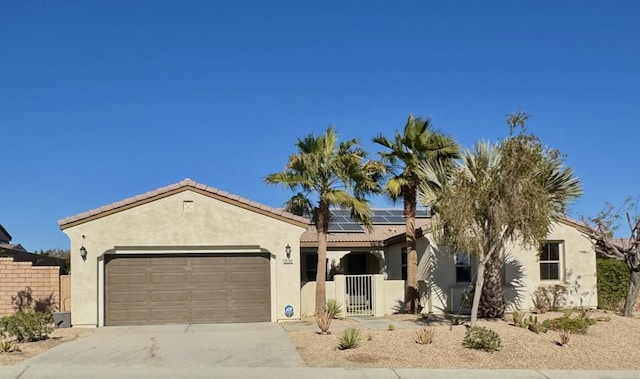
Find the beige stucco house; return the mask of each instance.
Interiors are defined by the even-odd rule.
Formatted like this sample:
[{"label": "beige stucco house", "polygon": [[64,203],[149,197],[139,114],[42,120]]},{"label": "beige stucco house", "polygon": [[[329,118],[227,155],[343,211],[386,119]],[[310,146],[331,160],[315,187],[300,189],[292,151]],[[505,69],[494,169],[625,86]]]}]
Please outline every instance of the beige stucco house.
[{"label": "beige stucco house", "polygon": [[72,325],[87,326],[205,322],[275,321],[287,318],[284,307],[291,305],[296,312],[300,309],[299,260],[286,257],[287,245],[292,252],[299,251],[300,236],[308,228],[307,220],[186,179],[178,183],[59,221],[60,228],[68,235],[71,244],[72,288]]},{"label": "beige stucco house", "polygon": [[[71,242],[72,288],[72,322],[73,326],[136,325],[140,324],[281,321],[313,314],[314,305],[317,237],[308,220],[187,179],[181,182],[61,220],[58,224]],[[376,209],[373,231],[367,231],[349,218],[347,213],[335,209],[329,233],[327,264],[330,273],[326,288],[328,298],[337,298],[349,314],[380,316],[400,310],[406,275],[406,255],[403,250],[405,232],[402,211],[397,209]],[[531,294],[538,286],[568,283],[570,290],[569,303],[595,307],[597,303],[595,257],[591,243],[583,235],[578,224],[568,221],[556,224],[542,249],[512,245],[505,254],[505,281],[510,308],[531,308]],[[474,274],[471,260],[463,254],[453,255],[437,248],[430,235],[430,217],[424,209],[418,215],[417,226],[421,303],[424,312],[463,312],[460,302],[461,292],[468,288]]]}]

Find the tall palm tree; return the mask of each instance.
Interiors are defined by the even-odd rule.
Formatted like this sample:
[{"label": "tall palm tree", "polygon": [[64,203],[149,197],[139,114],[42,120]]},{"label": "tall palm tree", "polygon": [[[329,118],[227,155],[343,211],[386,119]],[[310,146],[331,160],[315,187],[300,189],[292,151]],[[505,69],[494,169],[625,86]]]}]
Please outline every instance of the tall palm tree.
[{"label": "tall palm tree", "polygon": [[459,148],[456,142],[451,138],[434,129],[431,125],[431,119],[409,116],[402,135],[397,130],[393,142],[380,134],[372,141],[385,147],[390,151],[379,152],[382,162],[389,165],[392,176],[387,182],[384,189],[385,193],[394,201],[402,196],[406,226],[407,276],[405,295],[405,311],[414,313],[418,310],[417,303],[419,298],[418,289],[418,266],[415,235],[415,222],[418,188],[422,180],[418,169],[421,162],[437,162],[447,167],[459,154]]},{"label": "tall palm tree", "polygon": [[268,185],[279,184],[298,192],[285,204],[286,210],[302,215],[309,215],[316,228],[318,236],[318,256],[316,286],[316,313],[322,312],[326,299],[325,291],[326,269],[327,236],[332,206],[350,210],[353,218],[371,228],[371,211],[367,196],[380,190],[379,184],[384,168],[379,162],[367,160],[367,153],[361,148],[356,138],[337,144],[337,135],[333,128],[329,127],[324,134],[316,137],[312,133],[296,142],[297,151],[290,156],[283,172],[267,175],[264,180]]}]

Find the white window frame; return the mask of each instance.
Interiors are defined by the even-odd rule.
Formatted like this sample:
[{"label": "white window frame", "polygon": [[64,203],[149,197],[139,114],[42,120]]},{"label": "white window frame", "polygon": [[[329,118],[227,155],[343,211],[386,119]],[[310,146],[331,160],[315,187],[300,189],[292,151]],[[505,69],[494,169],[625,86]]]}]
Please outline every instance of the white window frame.
[{"label": "white window frame", "polygon": [[[457,284],[464,284],[471,283],[472,279],[472,275],[471,254],[464,252],[458,252],[454,254],[455,278]],[[458,268],[468,268],[469,276],[469,280],[460,280],[458,277]],[[462,259],[459,257],[466,257],[466,262]]]},{"label": "white window frame", "polygon": [[[541,248],[540,249],[539,256],[539,280],[542,282],[559,282],[563,280],[564,276],[563,264],[564,250],[564,241],[556,240],[543,241]],[[545,247],[550,244],[558,244],[558,255],[557,259],[551,259],[543,260],[543,256]],[[557,273],[557,278],[549,278],[543,279],[543,265],[551,265],[556,263],[558,268]]]}]

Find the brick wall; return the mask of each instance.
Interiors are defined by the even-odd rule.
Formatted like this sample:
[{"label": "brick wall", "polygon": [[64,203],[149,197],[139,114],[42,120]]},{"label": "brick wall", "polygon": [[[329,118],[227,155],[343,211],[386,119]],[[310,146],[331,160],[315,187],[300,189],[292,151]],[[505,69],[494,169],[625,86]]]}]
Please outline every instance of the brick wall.
[{"label": "brick wall", "polygon": [[32,297],[34,302],[52,297],[56,311],[59,307],[60,291],[59,266],[32,266],[32,262],[14,262],[12,258],[0,258],[0,316],[13,314],[15,310],[12,298],[17,296],[19,292],[30,288]]}]

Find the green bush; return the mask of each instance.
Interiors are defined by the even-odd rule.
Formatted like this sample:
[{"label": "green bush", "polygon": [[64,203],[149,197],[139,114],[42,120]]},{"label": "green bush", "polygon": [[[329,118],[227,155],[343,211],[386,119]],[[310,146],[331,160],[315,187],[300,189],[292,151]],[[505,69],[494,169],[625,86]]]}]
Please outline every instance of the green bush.
[{"label": "green bush", "polygon": [[573,334],[586,334],[589,326],[591,323],[589,319],[581,318],[577,318],[561,317],[558,318],[546,320],[541,324],[545,327],[552,330],[560,331],[562,330],[567,331]]},{"label": "green bush", "polygon": [[465,335],[462,343],[464,347],[491,352],[500,350],[501,346],[501,338],[496,332],[485,327],[479,327],[475,326],[468,329]]},{"label": "green bush", "polygon": [[16,314],[0,318],[0,329],[2,333],[15,338],[19,342],[32,342],[47,339],[49,335],[53,332],[53,319],[51,313],[35,312],[17,312]]},{"label": "green bush", "polygon": [[597,271],[598,308],[615,311],[621,311],[627,293],[629,282],[629,271],[625,263],[621,260],[611,259],[599,258],[596,261]]},{"label": "green bush", "polygon": [[351,349],[359,347],[361,334],[360,330],[353,328],[346,328],[340,337],[338,347],[341,350]]}]

